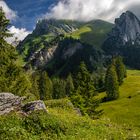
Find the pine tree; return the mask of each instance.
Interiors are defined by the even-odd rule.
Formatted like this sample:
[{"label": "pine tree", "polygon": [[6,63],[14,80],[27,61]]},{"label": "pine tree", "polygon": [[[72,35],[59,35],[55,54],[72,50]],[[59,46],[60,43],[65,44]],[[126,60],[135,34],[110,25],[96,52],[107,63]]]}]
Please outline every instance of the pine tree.
[{"label": "pine tree", "polygon": [[40,99],[40,92],[39,85],[40,73],[38,72],[34,72],[31,76],[32,85],[31,92],[31,93],[35,95],[38,100]]},{"label": "pine tree", "polygon": [[41,75],[39,81],[40,96],[41,101],[42,100],[47,100],[52,99],[52,95],[53,89],[52,83],[49,77],[48,78],[48,74],[44,71],[45,72],[41,72]]},{"label": "pine tree", "polygon": [[75,88],[77,88],[79,86],[84,87],[87,82],[88,80],[89,82],[90,77],[90,73],[88,71],[86,66],[84,62],[81,62],[79,66],[75,76],[74,83]]},{"label": "pine tree", "polygon": [[66,94],[67,96],[71,96],[74,90],[73,78],[72,78],[71,74],[69,74],[66,80]]},{"label": "pine tree", "polygon": [[30,87],[30,81],[29,81],[27,76],[24,73],[23,69],[19,66],[17,65],[18,55],[14,47],[9,44],[5,41],[5,37],[6,38],[12,35],[9,33],[7,28],[9,24],[9,20],[7,20],[3,11],[2,12],[2,8],[0,8],[0,92],[11,92],[15,94],[20,95],[20,96],[24,94],[25,95],[28,91]]},{"label": "pine tree", "polygon": [[60,99],[66,97],[66,82],[63,80],[58,78],[54,78],[52,79],[53,85],[53,99]]},{"label": "pine tree", "polygon": [[126,76],[126,69],[124,64],[123,63],[122,57],[119,56],[115,58],[115,65],[118,78],[119,85],[121,85],[122,84],[124,79]]},{"label": "pine tree", "polygon": [[[93,79],[91,75],[87,69],[85,63],[83,62],[82,61],[79,67],[79,71],[78,69],[77,75],[74,80],[75,80],[75,92],[76,94],[72,96],[71,100],[72,100],[73,103],[79,107],[83,114],[87,114],[91,116],[89,117],[96,118],[98,117],[96,116],[100,116],[102,111],[97,111],[97,109],[99,105],[99,100],[95,99],[95,97],[97,94],[95,91],[95,89]],[[77,100],[79,97],[80,101],[81,102],[77,102],[76,98]],[[75,96],[77,97],[74,97]]]},{"label": "pine tree", "polygon": [[119,87],[117,75],[115,66],[112,64],[108,67],[106,74],[105,81],[106,88],[107,100],[114,100],[118,98],[119,96]]},{"label": "pine tree", "polygon": [[0,43],[0,44],[4,42],[1,42],[3,40],[4,41],[5,38],[11,36],[11,35],[8,30],[7,28],[9,24],[9,20],[7,18],[6,20],[5,14],[0,6]]}]

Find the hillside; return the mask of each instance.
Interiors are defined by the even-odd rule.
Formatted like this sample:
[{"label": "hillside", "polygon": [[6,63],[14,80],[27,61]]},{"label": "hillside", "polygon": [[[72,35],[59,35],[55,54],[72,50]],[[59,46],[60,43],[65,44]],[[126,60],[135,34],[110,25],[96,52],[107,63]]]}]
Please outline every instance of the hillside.
[{"label": "hillside", "polygon": [[84,26],[80,27],[79,30],[73,32],[67,35],[68,36],[70,36],[76,39],[80,39],[81,41],[96,47],[99,48],[100,48],[107,37],[109,32],[110,32],[114,25],[108,22],[107,22],[100,20],[95,20],[91,21],[87,23],[84,24]]},{"label": "hillside", "polygon": [[79,39],[83,42],[89,44],[98,48],[100,48],[103,43],[107,37],[107,35],[111,30],[113,26],[113,24],[109,23],[104,21],[98,20],[87,22],[82,22],[67,20],[59,20],[49,19],[51,20],[46,20],[38,21],[38,22],[35,29],[32,34],[28,35],[23,42],[21,42],[17,48],[20,53],[26,58],[27,58],[32,54],[33,54],[43,48],[49,43],[56,37],[63,34],[66,37],[71,37],[75,39]]},{"label": "hillside", "polygon": [[[82,22],[67,20],[59,20],[49,19],[51,20],[46,20],[38,21],[38,22],[35,29],[32,34],[28,35],[23,42],[22,42],[18,45],[17,49],[23,58],[24,58],[26,70],[32,67],[33,71],[35,69],[45,69],[48,71],[49,75],[66,75],[70,72],[73,72],[80,63],[81,61],[85,61],[90,71],[97,70],[98,66],[102,67],[101,56],[102,53],[101,46],[107,37],[108,33],[112,30],[113,24],[100,20],[95,20],[88,22]],[[74,62],[75,56],[77,56],[77,60],[75,61]],[[73,67],[69,68],[70,64]]]},{"label": "hillside", "polygon": [[[136,70],[128,70],[128,75],[124,83],[120,88],[120,97],[118,100],[104,103],[101,105],[101,109],[105,110],[104,111],[104,115],[101,117],[107,117],[112,121],[118,124],[125,125],[123,126],[128,126],[130,130],[136,130],[140,132],[140,119],[139,121],[140,115],[140,78],[140,71]],[[104,96],[104,93],[101,93],[103,94],[99,96]]]},{"label": "hillside", "polygon": [[84,139],[85,140],[92,140],[94,139],[99,140],[103,140],[105,139],[110,140],[114,139],[115,140],[122,139],[120,140],[131,139],[136,140],[140,139],[140,130],[139,121],[140,113],[139,115],[140,109],[140,93],[139,95],[140,87],[140,71],[132,70],[128,70],[128,77],[123,84],[120,89],[120,98],[115,101],[104,103],[101,105],[101,109],[104,109],[104,115],[100,119],[96,120],[91,120],[90,118],[81,116],[77,111],[73,109],[73,107],[68,99],[52,100],[45,102],[49,112],[49,114],[42,112],[34,112],[28,116],[23,116],[17,113],[13,113],[0,117],[0,139],[5,140],[5,139],[12,140],[16,140],[20,138],[20,140],[28,139],[32,140],[34,139],[38,140],[43,139],[59,139],[63,140],[67,139],[78,140]]}]

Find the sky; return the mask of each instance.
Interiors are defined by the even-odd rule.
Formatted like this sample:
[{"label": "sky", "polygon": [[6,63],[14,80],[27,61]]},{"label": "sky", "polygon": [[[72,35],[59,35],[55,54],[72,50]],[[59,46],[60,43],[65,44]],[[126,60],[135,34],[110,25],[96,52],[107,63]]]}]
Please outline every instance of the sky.
[{"label": "sky", "polygon": [[[50,19],[48,18],[64,19],[68,19],[84,21],[89,21],[95,19],[100,19],[108,21],[113,23],[115,19],[116,18],[120,16],[122,12],[129,10],[132,11],[140,20],[140,0],[0,0],[0,5],[3,9],[5,13],[7,18],[10,19],[11,25],[8,30],[12,33],[14,33],[14,37],[18,37],[21,41],[22,40],[35,28],[37,20],[40,19],[45,18]],[[12,37],[11,40],[13,39]]]}]

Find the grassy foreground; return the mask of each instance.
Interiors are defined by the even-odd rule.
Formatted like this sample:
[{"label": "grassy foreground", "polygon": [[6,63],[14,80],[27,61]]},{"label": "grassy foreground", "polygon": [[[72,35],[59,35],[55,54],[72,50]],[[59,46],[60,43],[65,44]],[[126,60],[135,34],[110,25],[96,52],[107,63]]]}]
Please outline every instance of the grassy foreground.
[{"label": "grassy foreground", "polygon": [[128,126],[129,131],[130,130],[134,130],[140,132],[140,71],[136,70],[128,70],[128,75],[123,84],[120,88],[120,97],[118,100],[105,103],[104,102],[101,106],[101,109],[104,109],[104,115],[101,117],[105,117],[110,118],[111,121],[121,125]]},{"label": "grassy foreground", "polygon": [[101,108],[104,109],[104,115],[98,120],[92,120],[88,117],[84,117],[79,115],[74,109],[72,103],[67,99],[56,100],[46,101],[45,103],[48,109],[49,113],[43,112],[34,112],[27,116],[21,114],[16,112],[4,116],[0,116],[0,140],[127,140],[139,140],[140,138],[140,97],[140,71],[136,71],[132,70],[133,71],[128,71],[128,77],[120,89],[120,98],[116,101],[101,104]]}]

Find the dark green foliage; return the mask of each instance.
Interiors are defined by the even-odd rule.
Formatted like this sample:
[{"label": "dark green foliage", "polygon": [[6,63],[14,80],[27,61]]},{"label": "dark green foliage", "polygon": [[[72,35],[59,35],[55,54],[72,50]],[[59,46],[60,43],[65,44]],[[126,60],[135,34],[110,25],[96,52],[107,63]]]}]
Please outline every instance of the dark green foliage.
[{"label": "dark green foliage", "polygon": [[100,101],[96,99],[95,100],[95,96],[98,94],[95,92],[95,89],[93,79],[91,75],[87,69],[85,63],[83,62],[82,61],[80,65],[77,73],[74,80],[75,86],[75,92],[71,97],[71,99],[73,103],[76,107],[80,108],[80,109],[83,114],[87,114],[94,119],[99,117],[100,116],[102,111],[98,110],[97,109],[98,105],[99,106]]},{"label": "dark green foliage", "polygon": [[39,86],[40,74],[39,72],[34,72],[31,76],[32,85],[31,92],[32,93],[33,93],[39,101],[40,98],[40,90]]},{"label": "dark green foliage", "polygon": [[116,69],[114,65],[115,64],[111,64],[108,68],[106,73],[105,82],[106,88],[107,100],[114,100],[118,98],[119,96],[119,85],[117,76]]},{"label": "dark green foliage", "polygon": [[58,78],[54,78],[52,79],[53,87],[53,99],[58,99],[66,97],[66,82],[63,80]]},{"label": "dark green foliage", "polygon": [[118,78],[119,85],[121,85],[122,84],[124,79],[126,76],[126,69],[124,64],[123,63],[122,57],[119,56],[115,58],[115,65]]},{"label": "dark green foliage", "polygon": [[[82,43],[78,40],[75,40],[71,38],[68,39],[66,38],[60,42],[60,47],[58,49],[58,55],[56,57],[57,61],[53,64],[56,66],[59,66],[55,69],[59,72],[58,74],[62,77],[68,77],[66,76],[70,73],[75,73],[77,69],[80,64],[81,61],[84,61],[88,68],[91,72],[98,69],[97,68],[101,63],[102,65],[101,58],[101,52],[93,47],[87,44]],[[78,45],[82,46],[80,48],[76,50],[76,51],[73,55],[69,56],[65,59],[61,56],[63,51],[64,53],[71,49],[72,50],[74,50],[74,47],[80,46]]]},{"label": "dark green foliage", "polygon": [[123,53],[123,56],[125,64],[132,68],[136,69],[140,69],[140,62],[139,64],[140,60],[140,44],[134,43],[133,46],[131,42],[127,42],[129,43],[125,43],[127,44],[121,48],[121,52]]},{"label": "dark green foliage", "polygon": [[51,80],[48,75],[46,71],[37,71],[33,73],[31,77],[32,81],[32,85],[31,92],[35,95],[37,99],[45,100],[49,100],[52,99],[53,91],[53,85]]},{"label": "dark green foliage", "polygon": [[98,80],[97,83],[97,88],[98,86],[97,90],[100,92],[106,91],[105,90],[105,86],[104,77],[102,76],[100,77],[98,77],[100,78],[96,80]]},{"label": "dark green foliage", "polygon": [[11,36],[10,32],[9,34],[8,31],[7,26],[9,25],[9,21],[10,20],[6,19],[5,14],[0,6],[0,44],[2,43],[1,40],[2,40],[7,37]]},{"label": "dark green foliage", "polygon": [[11,35],[8,33],[7,26],[9,25],[9,21],[6,19],[4,14],[2,11],[2,9],[0,9],[0,92],[11,92],[18,95],[25,95],[28,91],[30,87],[30,83],[27,76],[24,73],[24,72],[21,67],[16,64],[18,59],[18,55],[14,47],[8,44],[4,39]]},{"label": "dark green foliage", "polygon": [[46,72],[44,71],[45,72],[41,72],[41,75],[39,81],[40,96],[41,101],[42,100],[47,100],[52,99],[52,95],[53,89],[52,83],[48,76]]},{"label": "dark green foliage", "polygon": [[73,93],[74,89],[73,79],[71,75],[72,74],[69,74],[66,80],[66,95],[69,96]]}]

